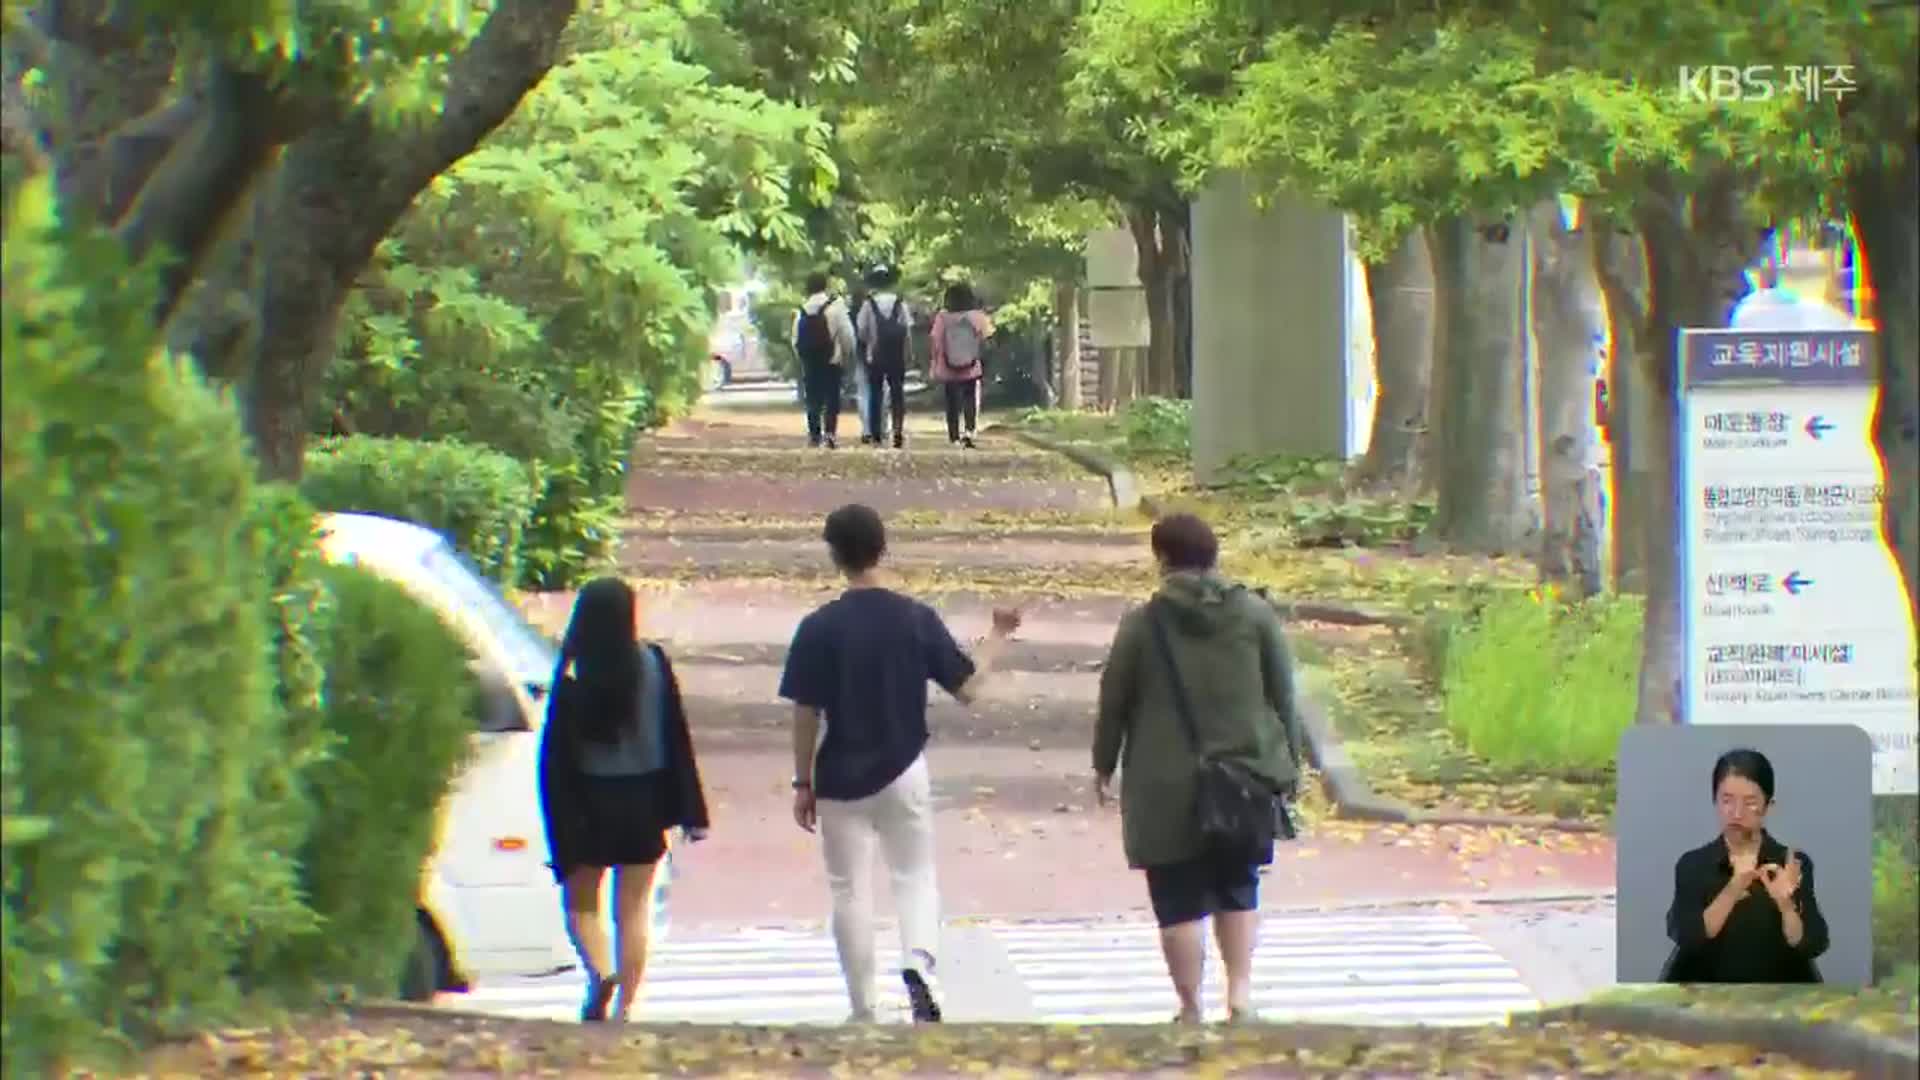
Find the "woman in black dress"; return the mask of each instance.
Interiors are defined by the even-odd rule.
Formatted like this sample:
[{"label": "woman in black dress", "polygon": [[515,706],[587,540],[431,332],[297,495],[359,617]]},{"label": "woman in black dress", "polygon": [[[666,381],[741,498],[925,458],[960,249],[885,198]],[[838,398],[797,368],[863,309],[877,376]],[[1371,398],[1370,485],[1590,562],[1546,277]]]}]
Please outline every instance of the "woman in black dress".
[{"label": "woman in black dress", "polygon": [[[671,665],[663,649],[637,640],[636,601],[631,588],[616,578],[591,581],[577,597],[552,684],[540,755],[540,788],[552,867],[564,890],[569,929],[589,970],[583,1021],[606,1020],[617,989],[616,1019],[627,1019],[639,991],[647,954],[648,904],[657,862],[665,855],[668,829],[684,828],[691,839],[702,839],[709,822],[682,701]],[[605,871],[615,871],[614,929],[618,942],[617,966],[599,903]]]},{"label": "woman in black dress", "polygon": [[1828,929],[1815,898],[1813,860],[1785,846],[1764,830],[1765,818],[1774,801],[1775,775],[1768,758],[1753,749],[1736,749],[1721,755],[1713,769],[1712,790],[1721,825],[1720,838],[1681,855],[1675,865],[1675,891],[1666,922],[1675,947],[1661,981],[1673,983],[1815,983],[1822,981],[1813,961],[1828,949]]}]

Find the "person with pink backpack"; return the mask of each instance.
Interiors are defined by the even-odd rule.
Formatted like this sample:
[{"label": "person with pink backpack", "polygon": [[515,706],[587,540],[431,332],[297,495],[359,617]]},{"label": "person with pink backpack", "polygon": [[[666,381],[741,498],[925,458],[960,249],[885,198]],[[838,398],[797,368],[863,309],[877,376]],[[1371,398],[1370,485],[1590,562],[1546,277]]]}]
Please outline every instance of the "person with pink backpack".
[{"label": "person with pink backpack", "polygon": [[934,317],[930,335],[930,378],[943,387],[949,443],[970,449],[974,448],[984,367],[985,344],[995,331],[991,321],[981,308],[970,284],[958,281],[946,289],[943,307]]}]

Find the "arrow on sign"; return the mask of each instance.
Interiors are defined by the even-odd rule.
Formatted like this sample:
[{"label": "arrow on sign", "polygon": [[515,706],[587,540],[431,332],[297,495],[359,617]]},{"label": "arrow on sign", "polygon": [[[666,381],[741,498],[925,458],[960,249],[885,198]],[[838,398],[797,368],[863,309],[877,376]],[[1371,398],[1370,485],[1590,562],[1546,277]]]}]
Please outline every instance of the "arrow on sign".
[{"label": "arrow on sign", "polygon": [[1821,440],[1825,433],[1835,429],[1833,425],[1825,421],[1824,417],[1816,415],[1809,418],[1804,427],[1805,432],[1812,438],[1816,440]]},{"label": "arrow on sign", "polygon": [[1790,595],[1798,596],[1802,590],[1814,584],[1813,580],[1801,576],[1799,572],[1796,570],[1791,572],[1782,579],[1782,584]]}]

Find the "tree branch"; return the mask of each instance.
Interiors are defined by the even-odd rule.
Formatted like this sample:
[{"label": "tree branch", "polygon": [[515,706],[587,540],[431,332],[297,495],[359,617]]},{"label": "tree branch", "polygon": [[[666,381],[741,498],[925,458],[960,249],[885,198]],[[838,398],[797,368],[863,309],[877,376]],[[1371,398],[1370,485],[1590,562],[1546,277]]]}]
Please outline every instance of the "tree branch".
[{"label": "tree branch", "polygon": [[186,104],[162,110],[155,129],[115,135],[104,158],[110,179],[138,179],[139,183],[109,184],[102,208],[121,210],[108,215],[136,261],[158,247],[174,256],[163,271],[156,321],[165,326],[213,245],[262,173],[270,166],[280,145],[316,115],[309,107],[278,92],[264,77],[217,63],[209,69],[204,90]]},{"label": "tree branch", "polygon": [[391,139],[401,165],[382,187],[402,201],[402,211],[428,183],[474,149],[487,136],[510,117],[525,95],[537,86],[558,59],[562,34],[578,7],[578,0],[500,0],[468,47],[451,62],[443,109],[423,140],[405,134]]},{"label": "tree branch", "polygon": [[387,133],[376,128],[371,113],[361,108],[290,145],[271,187],[263,191],[265,223],[254,235],[254,296],[259,321],[251,337],[246,419],[266,476],[298,479],[314,393],[333,358],[332,336],[342,300],[380,242],[407,211],[417,194],[511,116],[525,95],[541,81],[559,56],[562,35],[578,7],[578,0],[499,0],[479,32],[451,65],[444,105],[435,121]]}]

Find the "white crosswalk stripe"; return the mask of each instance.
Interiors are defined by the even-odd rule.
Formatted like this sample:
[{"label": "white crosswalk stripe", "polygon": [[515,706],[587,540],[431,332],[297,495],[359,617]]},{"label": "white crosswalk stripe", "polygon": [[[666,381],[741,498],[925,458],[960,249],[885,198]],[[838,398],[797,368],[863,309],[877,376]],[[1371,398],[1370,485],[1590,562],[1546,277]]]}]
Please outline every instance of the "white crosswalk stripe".
[{"label": "white crosswalk stripe", "polygon": [[[1318,913],[1267,915],[1255,959],[1254,1005],[1263,1018],[1391,1025],[1462,1025],[1503,1022],[1510,1012],[1539,1008],[1539,1002],[1507,961],[1454,916]],[[727,934],[677,936],[656,943],[649,960],[644,996],[633,1014],[652,1022],[775,1024],[837,1024],[847,1019],[848,1002],[832,939],[824,928],[744,930]],[[1147,922],[976,922],[1002,946],[1040,1021],[1083,1024],[1164,1022],[1177,1010],[1154,927]],[[446,1001],[450,1007],[518,1017],[570,1019],[577,1016],[584,988],[580,974],[490,983]],[[891,932],[877,934],[882,1020],[905,1020],[906,1004],[897,979],[899,953]],[[1213,1019],[1224,1010],[1223,974],[1216,947],[1209,943],[1207,1000]]]},{"label": "white crosswalk stripe", "polygon": [[[633,1019],[664,1023],[835,1024],[847,1020],[849,1003],[833,942],[824,929],[808,930],[746,930],[722,936],[677,936],[656,943],[650,954],[642,997],[634,1009]],[[450,1007],[525,1018],[577,1019],[584,992],[584,979],[578,972],[557,976],[487,983],[445,1002]],[[905,1013],[904,991],[888,974],[899,971],[899,951],[882,937],[877,949],[883,1020]]]},{"label": "white crosswalk stripe", "polygon": [[[1383,916],[1328,914],[1275,914],[1264,918],[1254,966],[1254,1006],[1263,1018],[1386,1024],[1462,1025],[1503,1021],[1510,1012],[1535,1008],[1540,1004],[1507,961],[1456,918],[1447,915]],[[1016,923],[996,925],[995,932],[1024,982],[1043,1021],[1073,1023],[1141,1023],[1166,1021],[1178,1010],[1152,924]],[[1205,998],[1212,1013],[1224,1011],[1224,978],[1216,946],[1209,942]]]}]

